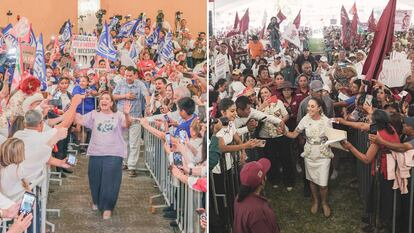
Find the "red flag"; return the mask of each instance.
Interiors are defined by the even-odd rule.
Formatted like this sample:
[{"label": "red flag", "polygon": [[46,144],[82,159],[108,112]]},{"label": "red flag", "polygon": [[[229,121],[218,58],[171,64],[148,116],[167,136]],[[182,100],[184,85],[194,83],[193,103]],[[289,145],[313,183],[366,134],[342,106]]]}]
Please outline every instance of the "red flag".
[{"label": "red flag", "polygon": [[238,14],[238,12],[236,12],[235,21],[234,20],[234,25],[233,29],[237,29],[238,26],[240,21]]},{"label": "red flag", "polygon": [[49,64],[52,64],[54,60],[55,60],[58,53],[60,53],[60,50],[58,38],[56,35],[54,43],[54,47],[51,55],[50,58]]},{"label": "red flag", "polygon": [[296,27],[297,28],[299,28],[301,19],[300,13],[301,15],[301,9],[298,13],[298,14],[294,20],[293,23]]},{"label": "red flag", "polygon": [[351,31],[350,24],[349,20],[348,15],[343,5],[342,4],[341,13],[341,23],[342,27],[341,34],[342,44],[344,48],[349,48],[351,35]]},{"label": "red flag", "polygon": [[351,41],[355,41],[357,39],[358,31],[358,24],[359,20],[358,15],[357,13],[353,15],[353,18],[351,24]]},{"label": "red flag", "polygon": [[249,26],[249,9],[247,9],[245,13],[241,19],[240,22],[240,32],[243,34],[248,30]]},{"label": "red flag", "polygon": [[356,4],[355,1],[352,7],[349,12],[349,14],[355,15],[356,13],[357,15],[357,11]]},{"label": "red flag", "polygon": [[277,12],[277,17],[280,21],[279,20],[279,24],[286,19],[286,17],[282,12],[280,9],[278,13]]},{"label": "red flag", "polygon": [[378,22],[377,27],[371,47],[363,68],[362,74],[366,75],[367,80],[377,79],[382,69],[382,64],[385,57],[387,53],[391,51],[393,38],[395,20],[396,4],[396,0],[390,0],[384,10]]},{"label": "red flag", "polygon": [[371,14],[368,20],[368,31],[371,32],[375,32],[376,30],[376,24],[373,12],[373,10],[372,10]]},{"label": "red flag", "polygon": [[341,25],[346,25],[346,24],[349,20],[348,14],[347,13],[343,5],[342,4],[341,13]]}]

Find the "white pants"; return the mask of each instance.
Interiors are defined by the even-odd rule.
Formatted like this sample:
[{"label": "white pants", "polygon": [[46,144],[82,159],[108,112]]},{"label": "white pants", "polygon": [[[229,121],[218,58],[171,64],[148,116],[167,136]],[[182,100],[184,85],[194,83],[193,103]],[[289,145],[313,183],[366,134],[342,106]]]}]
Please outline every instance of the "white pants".
[{"label": "white pants", "polygon": [[124,133],[124,139],[125,141],[128,145],[128,153],[127,157],[124,161],[128,167],[129,170],[137,170],[137,165],[139,158],[141,142],[142,138],[141,137],[141,125],[137,123],[133,123]]}]

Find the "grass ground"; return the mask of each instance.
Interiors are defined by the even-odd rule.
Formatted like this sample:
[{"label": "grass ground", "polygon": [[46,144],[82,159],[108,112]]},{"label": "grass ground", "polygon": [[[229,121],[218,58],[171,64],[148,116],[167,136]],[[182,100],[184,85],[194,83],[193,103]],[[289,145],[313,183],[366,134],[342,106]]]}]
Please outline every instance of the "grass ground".
[{"label": "grass ground", "polygon": [[267,196],[277,216],[279,225],[283,233],[352,233],[363,232],[359,229],[364,226],[361,222],[361,218],[364,210],[362,202],[359,197],[358,190],[350,187],[349,184],[354,177],[355,172],[355,168],[352,160],[342,159],[339,169],[339,175],[337,179],[329,182],[329,200],[333,215],[329,218],[325,218],[321,208],[316,215],[310,214],[311,199],[303,197],[303,181],[301,178],[301,174],[297,176],[295,187],[290,193],[283,186],[276,189],[268,185],[265,190]]}]

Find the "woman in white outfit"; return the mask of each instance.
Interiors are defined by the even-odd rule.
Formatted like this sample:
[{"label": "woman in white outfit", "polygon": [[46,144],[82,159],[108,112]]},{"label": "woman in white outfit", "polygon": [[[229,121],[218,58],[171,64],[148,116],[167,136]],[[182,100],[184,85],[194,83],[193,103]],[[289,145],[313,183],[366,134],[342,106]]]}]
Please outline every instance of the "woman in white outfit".
[{"label": "woman in white outfit", "polygon": [[312,201],[311,212],[315,215],[318,211],[319,206],[318,189],[320,193],[323,212],[326,218],[331,215],[331,210],[328,203],[328,185],[329,171],[331,160],[334,157],[330,147],[323,144],[328,140],[325,133],[325,128],[332,128],[332,124],[329,118],[326,117],[323,113],[324,104],[322,100],[313,98],[308,101],[307,113],[293,132],[286,131],[285,129],[279,129],[288,137],[295,138],[300,134],[304,132],[305,133],[306,143],[304,147],[304,151],[301,155],[304,159],[305,163],[306,177],[310,182],[310,186],[312,195]]}]

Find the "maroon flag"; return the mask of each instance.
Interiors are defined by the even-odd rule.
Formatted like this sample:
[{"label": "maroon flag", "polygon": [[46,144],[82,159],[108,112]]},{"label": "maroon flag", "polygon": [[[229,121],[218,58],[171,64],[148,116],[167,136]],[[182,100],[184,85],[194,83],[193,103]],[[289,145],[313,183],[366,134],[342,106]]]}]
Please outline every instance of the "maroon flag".
[{"label": "maroon flag", "polygon": [[376,30],[376,24],[373,12],[373,10],[372,10],[371,14],[368,20],[368,31],[371,32],[375,32]]},{"label": "maroon flag", "polygon": [[351,24],[351,41],[355,41],[357,39],[358,31],[358,24],[359,20],[358,15],[357,13],[353,15],[353,18]]},{"label": "maroon flag", "polygon": [[349,20],[348,15],[343,5],[342,4],[341,13],[341,22],[342,28],[341,32],[342,46],[345,48],[349,48],[350,44],[351,34],[351,26]]},{"label": "maroon flag", "polygon": [[279,10],[278,14],[277,12],[277,17],[279,20],[279,24],[286,19],[286,16],[283,14],[281,10]]},{"label": "maroon flag", "polygon": [[240,32],[243,34],[248,30],[249,26],[249,9],[247,9],[245,13],[241,19],[240,20]]},{"label": "maroon flag", "polygon": [[236,12],[235,21],[234,20],[234,25],[233,29],[237,29],[238,26],[240,21],[238,14],[238,12]]},{"label": "maroon flag", "polygon": [[300,25],[301,18],[300,13],[301,15],[301,9],[298,13],[298,14],[294,20],[293,23],[296,27],[298,29]]},{"label": "maroon flag", "polygon": [[392,47],[395,20],[396,4],[396,0],[390,0],[384,10],[378,22],[377,27],[371,47],[363,68],[362,74],[366,75],[367,80],[377,79],[382,69],[382,64],[385,57],[387,53],[389,53]]},{"label": "maroon flag", "polygon": [[357,14],[356,2],[355,4],[355,1],[352,7],[349,12],[349,13],[353,15]]},{"label": "maroon flag", "polygon": [[348,14],[347,13],[343,5],[342,4],[341,13],[341,25],[346,25],[346,24],[349,20]]}]

